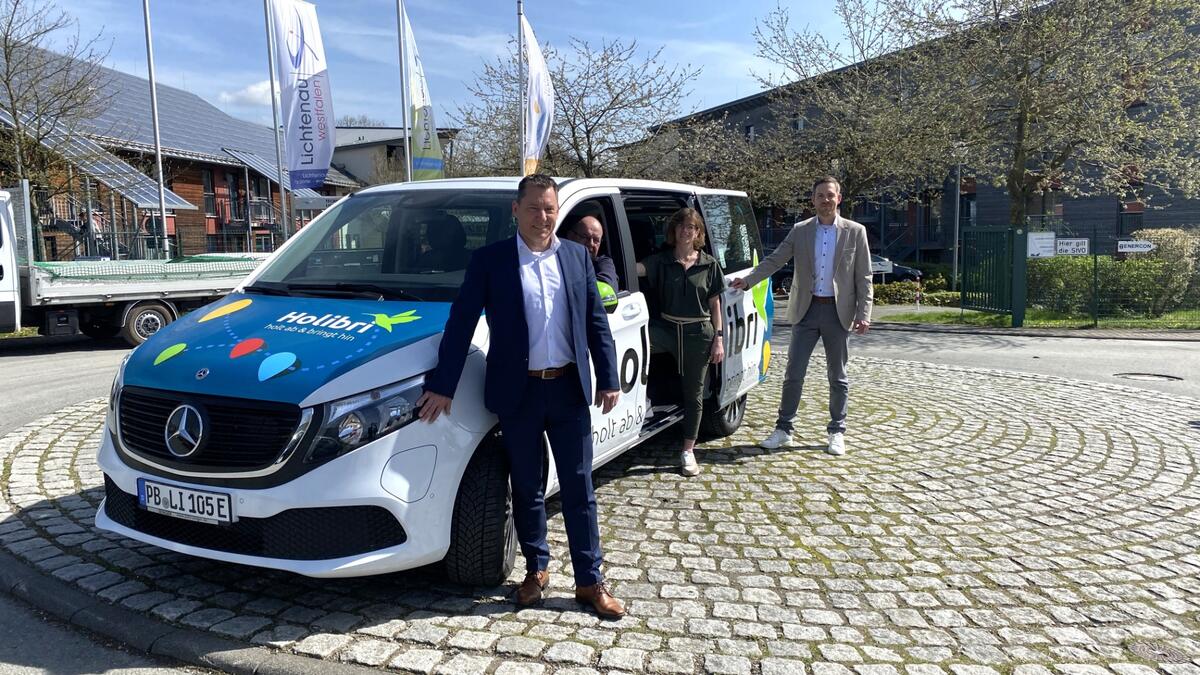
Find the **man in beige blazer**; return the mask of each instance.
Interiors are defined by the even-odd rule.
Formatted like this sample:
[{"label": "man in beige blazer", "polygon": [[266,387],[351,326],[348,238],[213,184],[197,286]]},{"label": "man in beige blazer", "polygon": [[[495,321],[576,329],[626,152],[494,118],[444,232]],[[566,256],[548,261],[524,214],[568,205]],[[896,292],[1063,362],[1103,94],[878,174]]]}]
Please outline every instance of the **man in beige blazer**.
[{"label": "man in beige blazer", "polygon": [[819,338],[825,349],[830,392],[827,454],[844,455],[849,382],[846,371],[850,330],[862,335],[869,329],[873,295],[871,263],[866,231],[863,225],[839,216],[837,210],[842,199],[840,182],[830,175],[814,183],[812,197],[817,216],[796,224],[777,248],[745,277],[731,282],[732,288],[749,289],[781,268],[791,259],[795,261],[787,318],[793,329],[775,431],[759,445],[771,449],[792,443],[793,421],[800,402],[808,362]]}]

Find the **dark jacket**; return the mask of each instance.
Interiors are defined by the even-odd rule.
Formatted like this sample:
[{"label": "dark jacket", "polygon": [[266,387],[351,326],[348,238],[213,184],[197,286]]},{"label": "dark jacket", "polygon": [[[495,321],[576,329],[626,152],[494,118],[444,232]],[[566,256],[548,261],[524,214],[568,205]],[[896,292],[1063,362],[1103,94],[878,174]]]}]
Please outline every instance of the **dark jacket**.
[{"label": "dark jacket", "polygon": [[[529,345],[516,237],[488,245],[474,252],[468,265],[459,295],[452,306],[439,349],[438,365],[426,378],[426,390],[453,398],[480,314],[484,311],[490,332],[484,390],[486,407],[498,415],[509,415],[520,408],[528,375]],[[589,352],[596,372],[595,390],[619,390],[615,349],[606,314],[597,293],[595,272],[588,251],[579,244],[564,240],[557,253],[567,297],[574,356],[581,388],[589,404],[595,396],[588,358]]]}]

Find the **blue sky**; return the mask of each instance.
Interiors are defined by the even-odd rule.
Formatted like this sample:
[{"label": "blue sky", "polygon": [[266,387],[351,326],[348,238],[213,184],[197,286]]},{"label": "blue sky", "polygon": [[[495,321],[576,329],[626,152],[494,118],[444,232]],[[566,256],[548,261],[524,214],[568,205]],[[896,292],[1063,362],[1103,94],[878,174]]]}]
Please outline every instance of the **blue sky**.
[{"label": "blue sky", "polygon": [[[771,65],[754,57],[753,31],[756,21],[776,7],[776,0],[525,0],[525,12],[540,41],[565,46],[571,36],[597,44],[603,40],[637,40],[645,50],[664,46],[663,61],[698,66],[703,70],[680,115],[761,91],[752,73],[768,73]],[[159,83],[190,90],[238,118],[269,124],[271,119],[262,0],[151,0],[155,60]],[[398,57],[394,0],[316,0],[326,50],[336,115],[363,114],[400,125]],[[427,75],[440,126],[447,120],[446,112],[469,97],[466,87],[483,62],[501,53],[516,27],[516,0],[409,0],[406,5]],[[102,30],[106,44],[111,44],[108,66],[143,77],[147,76],[141,2],[134,0],[55,0],[60,8],[78,20],[85,35]],[[810,23],[814,28],[837,27],[828,9],[809,10],[802,3],[788,3],[795,25]]]}]

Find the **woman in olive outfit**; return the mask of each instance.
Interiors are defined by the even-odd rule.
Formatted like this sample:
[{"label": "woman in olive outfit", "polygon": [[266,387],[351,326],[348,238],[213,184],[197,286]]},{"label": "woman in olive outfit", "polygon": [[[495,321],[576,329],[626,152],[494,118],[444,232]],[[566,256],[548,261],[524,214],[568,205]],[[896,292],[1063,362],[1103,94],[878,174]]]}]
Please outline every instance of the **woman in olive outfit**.
[{"label": "woman in olive outfit", "polygon": [[719,363],[724,357],[720,296],[725,287],[724,276],[716,260],[701,250],[705,244],[704,226],[699,212],[692,208],[683,208],[673,214],[667,227],[666,241],[671,248],[650,256],[638,264],[638,274],[645,277],[648,296],[656,298],[661,314],[651,320],[649,328],[652,350],[671,353],[679,366],[684,408],[681,468],[684,475],[695,476],[700,470],[693,451],[699,429],[703,403],[703,390],[709,363]]}]

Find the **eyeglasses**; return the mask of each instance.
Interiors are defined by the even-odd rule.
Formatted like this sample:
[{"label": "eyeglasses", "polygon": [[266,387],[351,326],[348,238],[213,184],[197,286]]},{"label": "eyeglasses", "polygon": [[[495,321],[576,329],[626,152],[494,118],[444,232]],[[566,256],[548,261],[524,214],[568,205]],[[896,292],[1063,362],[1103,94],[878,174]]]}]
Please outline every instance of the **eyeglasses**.
[{"label": "eyeglasses", "polygon": [[602,235],[594,236],[577,232],[572,232],[570,237],[579,243],[589,243],[587,242],[598,244],[602,241]]}]

